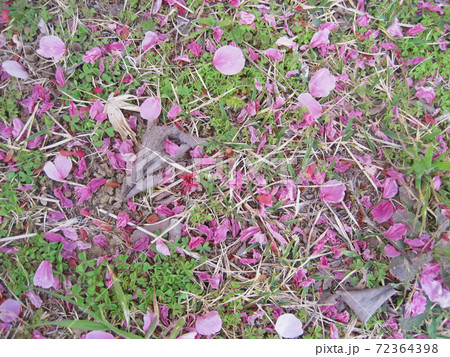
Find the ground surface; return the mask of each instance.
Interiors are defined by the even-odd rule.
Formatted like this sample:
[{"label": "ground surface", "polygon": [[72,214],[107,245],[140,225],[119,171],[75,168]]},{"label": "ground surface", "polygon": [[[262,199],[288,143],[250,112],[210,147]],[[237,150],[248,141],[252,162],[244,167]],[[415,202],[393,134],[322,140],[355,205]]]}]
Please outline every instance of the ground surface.
[{"label": "ground surface", "polygon": [[[450,215],[448,169],[449,78],[448,25],[449,8],[446,2],[338,1],[257,2],[221,1],[34,1],[17,0],[4,3],[0,40],[0,168],[0,335],[6,338],[83,338],[92,330],[103,330],[115,337],[278,338],[291,333],[302,338],[392,338],[449,337],[448,308],[450,304],[448,225]],[[141,193],[125,198],[121,189],[133,166],[148,126],[168,127],[173,124],[182,132],[208,141],[177,156],[184,143],[179,137],[147,137],[148,141],[163,140],[154,163],[170,162],[157,172],[165,179],[153,188],[147,180]],[[222,65],[214,55],[224,45],[232,45],[242,50],[246,64],[235,74],[222,74],[244,59],[230,55]],[[61,55],[53,53],[56,42],[45,48],[44,36],[59,36]],[[281,316],[292,318],[284,327]]]}]

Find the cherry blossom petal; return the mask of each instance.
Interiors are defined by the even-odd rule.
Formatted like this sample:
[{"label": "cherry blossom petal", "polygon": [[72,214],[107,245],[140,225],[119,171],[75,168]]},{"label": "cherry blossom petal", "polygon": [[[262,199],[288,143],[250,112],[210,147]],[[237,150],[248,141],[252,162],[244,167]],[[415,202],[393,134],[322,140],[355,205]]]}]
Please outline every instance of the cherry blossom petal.
[{"label": "cherry blossom petal", "polygon": [[66,178],[70,172],[72,168],[72,162],[69,157],[66,157],[61,155],[57,155],[54,162],[46,162],[43,169],[46,174],[50,179],[58,181],[58,180],[62,180]]},{"label": "cherry blossom petal", "polygon": [[88,333],[87,333],[85,338],[88,339],[114,339],[114,336],[111,334],[107,332],[103,331],[92,331]]},{"label": "cherry blossom petal", "polygon": [[53,272],[52,269],[52,265],[50,261],[43,261],[38,268],[35,273],[33,280],[33,284],[38,287],[43,287],[41,288],[47,289],[53,286],[54,282]]},{"label": "cherry blossom petal", "polygon": [[383,196],[384,200],[385,199],[391,198],[397,195],[398,191],[398,185],[395,179],[391,178],[387,178],[384,183]]},{"label": "cherry blossom petal", "polygon": [[275,62],[281,62],[283,59],[283,54],[282,52],[278,50],[273,48],[270,48],[265,51],[264,50],[264,55],[270,60],[274,61]]},{"label": "cherry blossom petal", "polygon": [[57,36],[50,35],[52,36],[43,36],[40,40],[39,45],[39,49],[36,50],[36,53],[43,57],[48,58],[52,58],[56,61],[59,61],[62,57],[66,50],[66,47],[63,41]]},{"label": "cherry blossom petal", "polygon": [[55,79],[57,83],[60,87],[64,87],[65,85],[65,78],[63,70],[61,68],[57,67],[55,73]]},{"label": "cherry blossom petal", "polygon": [[20,313],[20,304],[14,299],[8,298],[10,299],[5,300],[0,306],[0,320],[1,320],[6,323],[14,322],[18,317]]},{"label": "cherry blossom petal", "polygon": [[117,221],[116,226],[120,228],[121,227],[126,227],[130,221],[130,218],[128,213],[126,212],[122,212],[117,215]]},{"label": "cherry blossom petal", "polygon": [[385,246],[384,251],[386,257],[389,258],[393,258],[400,255],[400,251],[399,253],[392,245],[389,244]]},{"label": "cherry blossom petal", "polygon": [[152,97],[145,100],[140,107],[140,113],[142,118],[149,120],[155,121],[159,116],[161,112],[161,102],[160,98]]},{"label": "cherry blossom petal", "polygon": [[297,338],[303,334],[303,327],[302,323],[295,315],[288,313],[280,315],[277,320],[275,325],[275,329],[281,338]]},{"label": "cherry blossom petal", "polygon": [[414,317],[425,312],[426,312],[427,299],[425,297],[421,292],[417,291],[413,294],[413,298],[406,304],[404,315],[405,313],[405,318]]},{"label": "cherry blossom petal", "polygon": [[423,290],[431,301],[439,304],[443,308],[450,308],[450,291],[447,286],[442,284],[442,280],[438,278],[439,273],[441,268],[439,264],[430,263],[423,269],[420,278]]},{"label": "cherry blossom petal", "polygon": [[[146,333],[154,321],[157,318],[156,314],[150,311],[147,311],[146,315],[144,317],[144,322],[143,329],[145,333]],[[159,325],[158,321],[157,323],[156,321],[157,326]]]},{"label": "cherry blossom petal", "polygon": [[439,175],[437,175],[433,177],[432,182],[433,187],[437,192],[440,189],[442,184],[441,179]]},{"label": "cherry blossom petal", "polygon": [[32,290],[28,290],[26,294],[30,301],[33,305],[36,308],[40,308],[42,305],[42,299]]},{"label": "cherry blossom petal", "polygon": [[285,46],[292,49],[293,48],[296,46],[296,43],[288,37],[286,36],[282,36],[277,40],[275,44],[278,46]]},{"label": "cherry blossom petal", "polygon": [[401,237],[407,233],[407,226],[403,224],[394,224],[384,233],[387,237],[394,241],[397,241],[401,239],[403,238]]},{"label": "cherry blossom petal", "polygon": [[240,48],[228,45],[221,47],[214,54],[213,64],[217,70],[223,74],[228,75],[234,75],[240,72],[244,68],[245,64],[245,59],[242,51]]},{"label": "cherry blossom petal", "polygon": [[331,91],[335,88],[336,80],[335,76],[331,75],[329,70],[325,68],[322,68],[313,75],[309,83],[309,90],[311,95],[315,97],[325,97],[329,95]]},{"label": "cherry blossom petal", "polygon": [[389,201],[383,201],[373,208],[371,212],[375,221],[381,223],[388,221],[392,216],[393,214],[394,208],[391,202]]},{"label": "cherry blossom petal", "polygon": [[432,87],[418,87],[415,95],[419,98],[422,98],[429,104],[433,102],[435,98],[434,88]]},{"label": "cherry blossom petal", "polygon": [[402,30],[398,24],[399,22],[398,18],[395,18],[392,24],[387,29],[387,31],[392,37],[397,38],[402,38],[403,36]]},{"label": "cherry blossom petal", "polygon": [[219,332],[222,327],[222,320],[219,315],[218,311],[212,311],[197,318],[195,328],[198,333],[202,335],[209,336]]},{"label": "cherry blossom petal", "polygon": [[327,29],[322,29],[324,30],[320,30],[316,33],[315,33],[310,42],[310,46],[313,48],[321,46],[327,45],[330,43],[329,38],[330,31]]},{"label": "cherry blossom petal", "polygon": [[178,145],[167,139],[165,141],[165,148],[166,152],[170,154],[173,157],[175,157],[180,148]]},{"label": "cherry blossom petal", "polygon": [[27,71],[19,62],[15,61],[8,60],[3,62],[2,65],[3,70],[10,75],[17,78],[22,79],[26,79],[30,76],[29,75]]},{"label": "cherry blossom petal", "polygon": [[341,201],[344,199],[345,195],[346,188],[344,184],[341,182],[337,180],[331,180],[327,182],[323,184],[323,185],[320,189],[320,193],[319,197],[325,202],[332,203],[336,203]]},{"label": "cherry blossom petal", "polygon": [[302,93],[298,98],[298,102],[300,106],[304,106],[314,119],[317,119],[321,115],[323,111],[321,106],[319,102],[318,102],[308,93]]},{"label": "cherry blossom petal", "polygon": [[181,112],[181,110],[180,106],[174,104],[171,108],[168,113],[168,120],[169,118],[171,120],[176,119],[177,115]]},{"label": "cherry blossom petal", "polygon": [[156,251],[165,256],[170,256],[171,254],[169,249],[164,241],[160,239],[159,239],[155,241]]},{"label": "cherry blossom petal", "polygon": [[415,25],[407,31],[406,32],[407,35],[410,35],[415,36],[426,30],[427,28],[422,25],[423,24],[419,24],[421,23]]}]

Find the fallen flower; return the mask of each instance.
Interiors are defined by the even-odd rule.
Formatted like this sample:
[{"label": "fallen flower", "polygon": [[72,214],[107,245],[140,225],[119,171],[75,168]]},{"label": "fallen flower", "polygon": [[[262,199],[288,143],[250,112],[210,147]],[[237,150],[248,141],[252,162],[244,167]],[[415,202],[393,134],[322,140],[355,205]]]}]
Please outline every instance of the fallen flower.
[{"label": "fallen flower", "polygon": [[383,201],[373,208],[371,212],[375,221],[381,223],[388,221],[392,216],[393,214],[394,208],[391,202],[389,201]]},{"label": "fallen flower", "polygon": [[57,36],[44,36],[40,39],[39,44],[39,49],[36,50],[36,53],[41,56],[47,58],[52,58],[56,61],[59,61],[62,57],[66,50],[66,47],[63,41]]},{"label": "fallen flower", "polygon": [[85,339],[114,339],[114,336],[111,334],[107,332],[101,331],[92,331],[88,333],[87,333],[85,337]]},{"label": "fallen flower", "polygon": [[19,62],[15,61],[8,60],[3,62],[2,65],[3,70],[10,75],[17,78],[22,79],[26,79],[30,76],[29,75],[27,71]]},{"label": "fallen flower", "polygon": [[276,322],[275,326],[275,330],[281,338],[297,338],[303,334],[302,322],[294,315],[289,313],[280,315]]},{"label": "fallen flower", "polygon": [[273,48],[270,48],[265,51],[264,50],[264,55],[270,60],[274,61],[275,62],[281,62],[283,59],[283,54],[282,52],[278,50]]},{"label": "fallen flower", "polygon": [[177,116],[181,111],[181,110],[180,106],[174,104],[169,111],[167,115],[168,115],[168,119],[173,120],[174,118],[175,120]]},{"label": "fallen flower", "polygon": [[395,18],[393,22],[387,29],[387,31],[392,37],[397,38],[402,38],[403,36],[402,30],[398,24],[399,22],[398,18]]},{"label": "fallen flower", "polygon": [[324,30],[319,30],[319,31],[315,33],[310,42],[311,49],[312,48],[327,45],[330,43],[329,38],[330,31],[327,29],[322,29]]},{"label": "fallen flower", "polygon": [[117,221],[116,226],[120,228],[121,227],[126,227],[130,221],[130,218],[127,212],[122,212],[117,215]]},{"label": "fallen flower", "polygon": [[195,328],[197,332],[202,335],[209,336],[219,332],[222,327],[222,320],[219,315],[218,311],[212,311],[210,312],[198,317],[196,321]]},{"label": "fallen flower", "polygon": [[38,268],[35,273],[33,280],[33,284],[38,287],[43,287],[41,288],[47,289],[53,286],[54,282],[54,279],[52,269],[52,265],[50,261],[43,261]]},{"label": "fallen flower", "polygon": [[387,237],[394,241],[397,241],[401,239],[403,235],[405,235],[407,232],[407,226],[403,224],[394,224],[384,233]]},{"label": "fallen flower", "polygon": [[167,139],[165,139],[165,150],[170,156],[175,157],[178,152],[180,148],[178,145]]},{"label": "fallen flower", "polygon": [[323,111],[321,106],[319,102],[318,102],[308,93],[302,93],[298,98],[298,103],[300,106],[304,106],[311,115],[313,119],[317,119],[321,115]]},{"label": "fallen flower", "polygon": [[240,48],[228,45],[221,47],[214,54],[213,64],[217,70],[223,74],[228,75],[234,75],[242,71],[245,65],[245,59],[242,51]]},{"label": "fallen flower", "polygon": [[55,79],[57,83],[60,87],[64,87],[65,85],[65,78],[63,70],[61,68],[57,67],[55,73]]},{"label": "fallen flower", "polygon": [[66,178],[70,172],[72,168],[72,162],[69,157],[65,157],[61,155],[57,155],[55,158],[54,163],[49,161],[45,163],[43,170],[50,179],[58,181]]}]

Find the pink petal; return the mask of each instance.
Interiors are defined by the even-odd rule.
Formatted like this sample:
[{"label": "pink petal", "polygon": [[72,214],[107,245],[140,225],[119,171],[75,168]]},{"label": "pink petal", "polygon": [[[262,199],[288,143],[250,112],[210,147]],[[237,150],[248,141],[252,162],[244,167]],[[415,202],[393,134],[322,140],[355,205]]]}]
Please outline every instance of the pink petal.
[{"label": "pink petal", "polygon": [[52,58],[56,61],[59,61],[65,52],[66,48],[64,42],[57,36],[45,36],[40,39],[39,46],[40,46],[36,53],[43,57],[48,58]]},{"label": "pink petal", "polygon": [[425,99],[425,101],[429,104],[434,101],[435,97],[434,88],[432,87],[418,87],[415,95],[416,95],[416,97]]},{"label": "pink petal", "polygon": [[109,245],[105,238],[102,234],[100,234],[93,237],[93,241],[96,245],[108,247]]},{"label": "pink petal", "polygon": [[0,305],[0,320],[1,320],[6,323],[13,322],[17,319],[20,313],[20,303],[15,300],[10,298],[6,300]]},{"label": "pink petal", "polygon": [[112,334],[102,331],[92,331],[88,333],[87,332],[85,339],[114,339],[114,337]]},{"label": "pink petal", "polygon": [[42,301],[40,297],[32,290],[28,290],[26,294],[32,304],[35,308],[40,308],[42,305]]},{"label": "pink petal", "polygon": [[443,308],[447,308],[450,307],[450,291],[447,286],[443,286],[442,283],[438,277],[441,268],[439,264],[430,263],[423,269],[420,278],[423,290],[431,301],[436,302]]},{"label": "pink petal", "polygon": [[331,91],[335,88],[336,80],[335,76],[331,75],[328,69],[322,68],[313,75],[309,83],[309,90],[311,95],[315,97],[325,97],[329,95]]},{"label": "pink petal", "polygon": [[126,227],[130,221],[130,218],[128,213],[126,212],[122,212],[117,215],[117,221],[116,226],[120,228],[121,227]]},{"label": "pink petal", "polygon": [[50,179],[55,180],[57,181],[62,179],[59,174],[59,173],[56,168],[56,167],[53,162],[46,162],[43,169],[46,174]]},{"label": "pink petal", "polygon": [[220,47],[215,53],[213,61],[213,64],[217,70],[223,74],[228,75],[234,75],[240,72],[244,68],[245,64],[245,59],[243,53],[241,49],[237,47],[226,45],[227,46]]},{"label": "pink petal", "polygon": [[403,36],[402,30],[398,24],[399,21],[398,18],[395,18],[392,24],[387,29],[387,31],[392,37],[397,38],[402,38]]},{"label": "pink petal", "polygon": [[178,145],[167,139],[165,141],[165,148],[166,152],[170,154],[173,158],[176,155],[180,148]]},{"label": "pink petal", "polygon": [[207,279],[211,285],[211,288],[214,289],[218,289],[220,284],[223,280],[223,276],[222,274],[218,274],[212,277]]},{"label": "pink petal", "polygon": [[308,93],[302,93],[298,98],[298,102],[300,106],[302,106],[306,107],[307,111],[312,115],[313,119],[317,119],[323,113],[322,108],[319,102],[318,102]]},{"label": "pink petal", "polygon": [[319,197],[324,201],[330,203],[336,203],[341,201],[344,199],[345,195],[346,188],[344,184],[341,182],[337,180],[331,180],[325,183],[324,183],[322,187],[320,188],[320,192]]},{"label": "pink petal", "polygon": [[2,65],[3,70],[10,75],[17,78],[24,79],[28,79],[29,75],[27,71],[19,62],[15,61],[8,60],[3,62]]},{"label": "pink petal", "polygon": [[393,246],[388,244],[388,245],[385,246],[384,251],[386,257],[389,258],[393,258],[400,255],[400,251],[399,253]]},{"label": "pink petal", "polygon": [[45,289],[52,287],[54,283],[54,279],[52,269],[52,265],[50,261],[43,261],[38,268],[35,273],[33,280],[33,284],[38,287],[41,287]]},{"label": "pink petal", "polygon": [[165,256],[169,256],[171,255],[170,251],[165,242],[160,239],[157,239],[155,243],[157,252]]},{"label": "pink petal", "polygon": [[373,208],[371,212],[375,221],[381,223],[388,221],[392,216],[393,214],[394,208],[391,202],[389,201],[383,201]]},{"label": "pink petal", "polygon": [[398,186],[396,180],[392,178],[387,178],[384,183],[383,198],[386,199],[394,197],[398,192]]},{"label": "pink petal", "polygon": [[220,26],[216,26],[218,27],[212,27],[212,28],[214,35],[214,40],[218,42],[220,41],[223,34],[223,30],[221,30]]},{"label": "pink petal", "polygon": [[310,42],[310,46],[313,48],[325,45],[327,45],[330,43],[329,38],[330,31],[327,29],[322,29],[324,30],[320,30],[316,33],[315,33]]},{"label": "pink petal", "polygon": [[282,36],[277,40],[275,44],[278,46],[285,46],[292,49],[293,48],[297,45],[296,44],[293,40],[289,39],[290,38],[286,36]]},{"label": "pink petal", "polygon": [[147,249],[149,245],[149,238],[147,235],[143,237],[136,242],[132,250],[132,252],[142,251]]},{"label": "pink petal", "polygon": [[145,100],[140,107],[140,111],[141,117],[145,119],[154,121],[157,119],[161,112],[161,102],[160,98],[152,97]]},{"label": "pink petal", "polygon": [[193,331],[191,332],[189,332],[182,335],[176,338],[179,339],[195,339],[196,335],[197,337],[197,332]]},{"label": "pink petal", "polygon": [[405,318],[414,317],[425,312],[426,310],[427,301],[425,297],[421,292],[417,291],[413,294],[413,298],[409,301],[405,307]]},{"label": "pink petal", "polygon": [[156,44],[160,42],[158,35],[154,32],[150,31],[145,32],[145,36],[141,46],[143,51],[146,51],[151,48]]},{"label": "pink petal", "polygon": [[[153,322],[156,318],[156,314],[148,310],[144,317],[144,322],[143,329],[145,333],[147,332]],[[157,324],[158,326],[158,321]]]},{"label": "pink petal", "polygon": [[394,224],[384,233],[387,237],[394,241],[397,241],[401,239],[403,238],[401,237],[407,233],[407,226],[403,224]]},{"label": "pink petal", "polygon": [[176,119],[177,115],[181,112],[181,110],[180,106],[174,104],[171,108],[168,113],[168,120],[169,118],[171,120]]},{"label": "pink petal", "polygon": [[222,321],[217,311],[212,311],[202,316],[198,317],[195,326],[196,332],[202,335],[209,336],[219,332],[222,327]]},{"label": "pink petal", "polygon": [[281,62],[283,59],[283,54],[282,52],[278,50],[273,48],[270,48],[265,51],[264,50],[264,55],[270,60],[274,61],[275,62]]},{"label": "pink petal", "polygon": [[419,24],[421,23],[415,25],[407,31],[406,32],[407,35],[410,35],[415,36],[420,33],[426,30],[427,28],[422,25],[423,24]]},{"label": "pink petal", "polygon": [[442,183],[439,175],[435,175],[437,176],[434,176],[432,180],[433,187],[437,192],[440,188]]},{"label": "pink petal", "polygon": [[72,168],[72,162],[69,157],[66,157],[61,155],[57,155],[54,161],[57,170],[62,179],[66,178],[69,174]]},{"label": "pink petal", "polygon": [[369,24],[370,20],[370,19],[367,13],[364,13],[362,16],[357,19],[356,19],[355,23],[360,26],[367,26]]},{"label": "pink petal", "polygon": [[275,326],[275,330],[281,338],[297,338],[303,334],[302,322],[294,315],[289,313],[287,313],[279,316],[276,322]]}]

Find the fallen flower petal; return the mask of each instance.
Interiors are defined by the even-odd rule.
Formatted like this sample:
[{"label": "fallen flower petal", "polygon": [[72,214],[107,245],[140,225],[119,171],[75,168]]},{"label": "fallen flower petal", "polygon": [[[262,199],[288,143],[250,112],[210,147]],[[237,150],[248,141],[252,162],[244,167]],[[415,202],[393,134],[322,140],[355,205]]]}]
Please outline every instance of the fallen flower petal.
[{"label": "fallen flower petal", "polygon": [[434,88],[432,87],[418,87],[415,95],[419,98],[422,98],[429,104],[433,102],[435,98]]},{"label": "fallen flower petal", "polygon": [[273,48],[270,48],[264,52],[264,54],[268,59],[273,61],[276,62],[281,62],[283,59],[283,54],[282,52],[278,50]]},{"label": "fallen flower petal", "polygon": [[5,300],[0,306],[0,320],[1,320],[6,323],[14,322],[18,317],[20,313],[20,304],[14,299],[8,298],[10,299]]},{"label": "fallen flower petal", "polygon": [[161,102],[160,98],[152,97],[145,100],[140,107],[140,111],[141,117],[148,120],[155,121],[159,116],[161,112]]},{"label": "fallen flower petal", "polygon": [[181,112],[181,110],[180,106],[174,104],[171,108],[168,113],[168,120],[169,118],[171,120],[176,119],[177,115]]},{"label": "fallen flower petal", "polygon": [[319,102],[318,102],[308,93],[302,93],[298,98],[298,102],[300,106],[302,106],[306,107],[307,111],[312,115],[313,119],[317,119],[321,115],[323,111],[321,106]]},{"label": "fallen flower petal", "polygon": [[398,185],[395,179],[391,178],[387,178],[384,183],[383,196],[384,200],[385,199],[391,198],[397,195],[398,191]]},{"label": "fallen flower petal", "polygon": [[85,339],[114,339],[114,336],[111,334],[107,332],[101,331],[92,331],[88,333],[87,333],[85,337]]},{"label": "fallen flower petal", "polygon": [[170,156],[175,157],[180,148],[178,145],[167,139],[165,139],[165,150]]},{"label": "fallen flower petal", "polygon": [[156,251],[165,256],[170,256],[171,254],[169,249],[164,241],[160,239],[159,239],[155,241]]},{"label": "fallen flower petal", "polygon": [[329,95],[331,91],[335,88],[336,80],[335,76],[331,75],[328,69],[322,68],[313,75],[309,83],[309,90],[311,95],[315,97],[325,97]]},{"label": "fallen flower petal", "polygon": [[117,221],[116,226],[120,228],[121,227],[126,227],[130,221],[130,218],[128,213],[126,212],[122,212],[117,215]]},{"label": "fallen flower petal", "polygon": [[303,334],[303,327],[302,323],[295,315],[288,313],[280,315],[277,320],[275,325],[275,329],[281,338],[297,338]]},{"label": "fallen flower petal", "polygon": [[72,168],[72,162],[69,157],[66,157],[58,154],[55,158],[54,162],[46,162],[43,169],[46,174],[50,179],[58,181],[66,178],[70,172]]},{"label": "fallen flower petal", "polygon": [[407,226],[403,224],[395,224],[391,226],[384,234],[392,240],[395,241],[397,241],[401,239],[403,235],[405,235],[407,232]]},{"label": "fallen flower petal", "polygon": [[341,182],[337,180],[331,180],[325,183],[324,183],[322,187],[320,188],[320,192],[319,197],[320,197],[322,201],[330,203],[337,203],[343,200],[345,196],[345,193],[346,189],[345,185]]},{"label": "fallen flower petal", "polygon": [[373,208],[371,212],[375,221],[381,223],[388,221],[392,216],[394,211],[394,207],[390,201],[383,201]]},{"label": "fallen flower petal", "polygon": [[64,42],[57,36],[45,36],[40,39],[39,44],[39,49],[36,50],[36,53],[43,57],[48,58],[52,58],[56,61],[59,61],[62,57],[66,50]]},{"label": "fallen flower petal", "polygon": [[398,24],[399,22],[398,18],[395,18],[392,24],[387,29],[387,31],[392,37],[397,38],[402,38],[403,36],[402,30]]},{"label": "fallen flower petal", "polygon": [[38,268],[35,273],[33,280],[33,284],[38,287],[43,287],[41,288],[47,289],[53,286],[54,282],[53,272],[52,269],[52,265],[50,261],[43,261]]},{"label": "fallen flower petal", "polygon": [[35,308],[40,308],[42,305],[42,301],[40,297],[32,290],[28,290],[26,294],[32,304]]},{"label": "fallen flower petal", "polygon": [[316,33],[315,33],[310,42],[310,46],[313,48],[321,46],[327,45],[330,43],[329,38],[330,31],[327,29],[322,29],[324,30],[320,30]]},{"label": "fallen flower petal", "polygon": [[389,258],[393,258],[399,256],[401,253],[396,250],[393,246],[388,244],[388,245],[385,246],[384,251],[386,257]]},{"label": "fallen flower petal", "polygon": [[209,336],[219,332],[222,327],[222,320],[219,315],[218,311],[212,311],[202,316],[198,317],[196,321],[195,328],[198,333],[202,335]]},{"label": "fallen flower petal", "polygon": [[8,60],[3,62],[2,65],[3,70],[10,75],[17,78],[22,79],[26,79],[30,76],[29,75],[27,71],[19,62],[15,61]]},{"label": "fallen flower petal", "polygon": [[427,301],[425,297],[421,292],[417,291],[414,294],[412,299],[406,304],[405,309],[404,316],[405,318],[414,317],[427,311],[426,310]]},{"label": "fallen flower petal", "polygon": [[215,53],[213,61],[213,64],[218,71],[226,75],[234,75],[242,71],[245,65],[245,59],[243,53],[241,49],[237,47],[226,45],[227,46],[220,47]]}]

